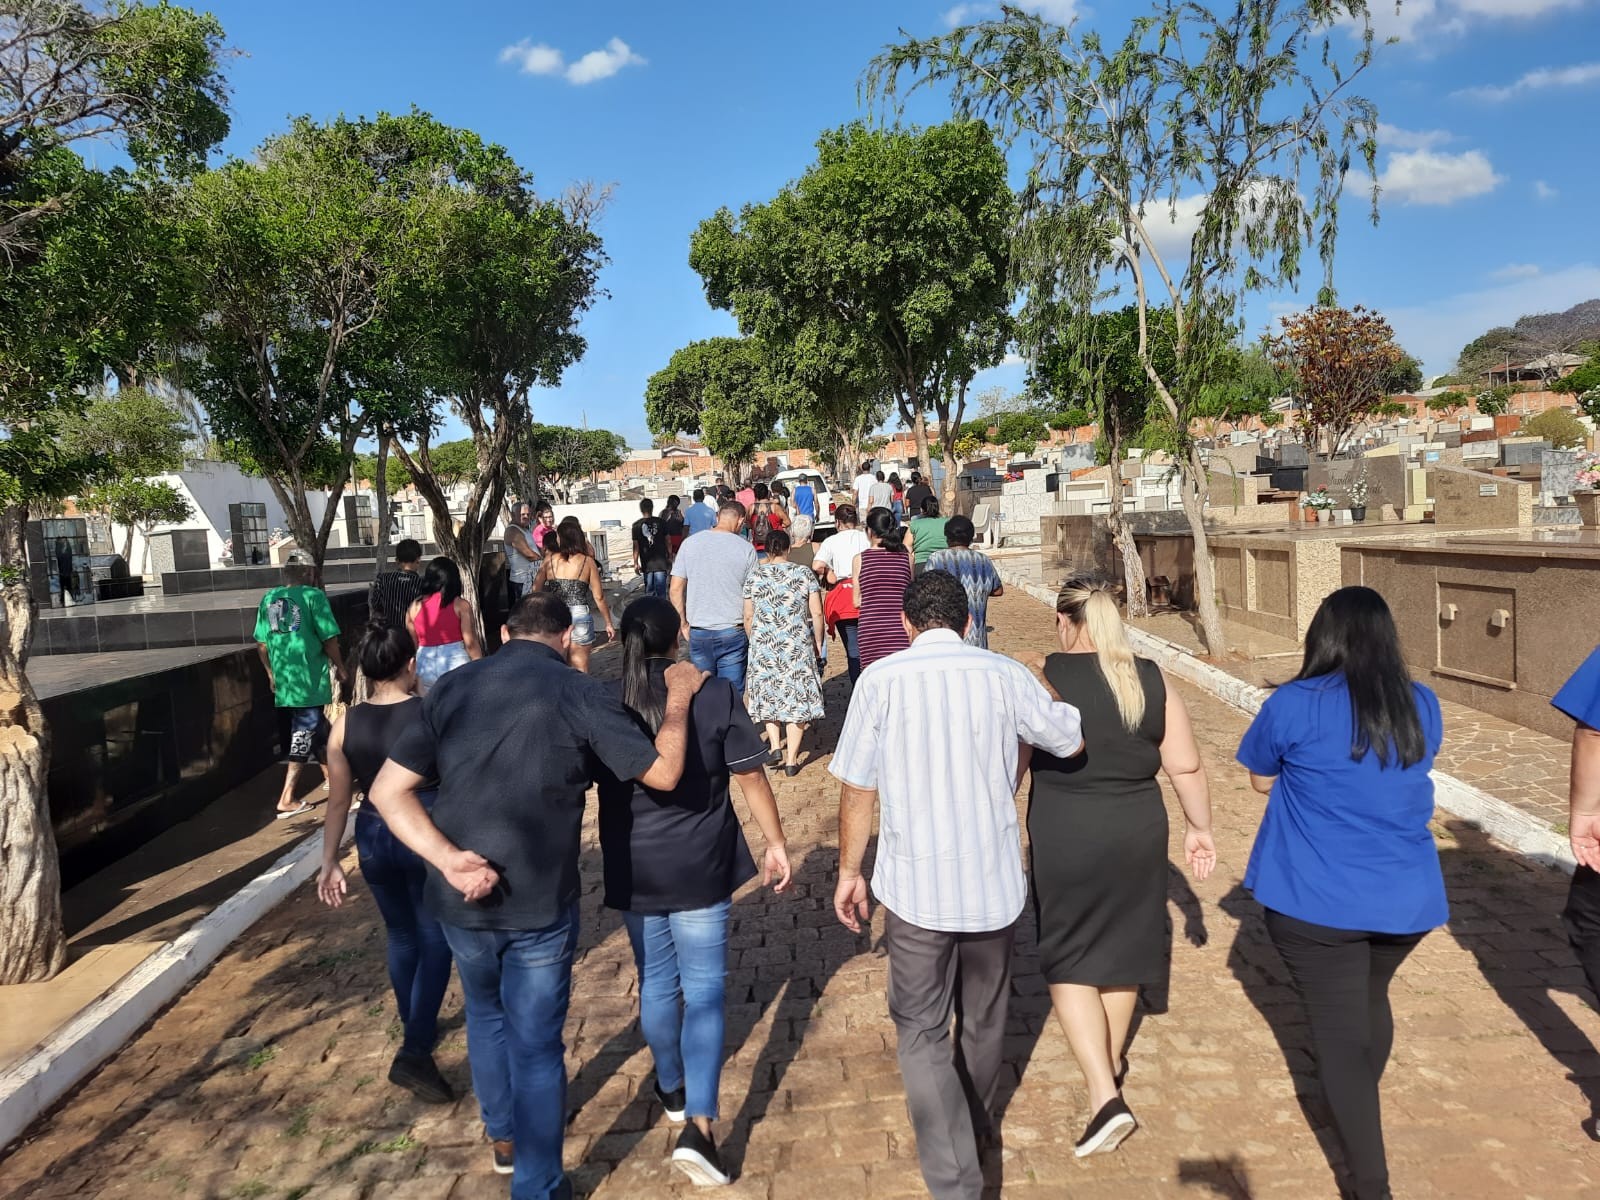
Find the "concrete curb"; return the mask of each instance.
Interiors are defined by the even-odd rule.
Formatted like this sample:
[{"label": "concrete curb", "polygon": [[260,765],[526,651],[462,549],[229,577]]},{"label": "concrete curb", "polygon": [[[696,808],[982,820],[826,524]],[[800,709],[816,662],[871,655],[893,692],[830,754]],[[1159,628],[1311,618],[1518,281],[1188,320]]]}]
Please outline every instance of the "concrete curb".
[{"label": "concrete curb", "polygon": [[[1575,865],[1567,838],[1555,832],[1549,823],[1444,772],[1433,771],[1437,807],[1483,830],[1502,844],[1534,860],[1570,873]],[[1193,655],[1188,649],[1129,625],[1127,631],[1135,652],[1158,663],[1166,673],[1182,678],[1250,716],[1258,712],[1268,692],[1239,679]],[[997,568],[1007,588],[1014,588],[1054,609],[1055,592],[1045,586],[1011,575],[997,562]]]},{"label": "concrete curb", "polygon": [[[0,1072],[0,1150],[5,1150],[41,1115],[121,1047],[214,962],[229,945],[318,870],[322,841],[320,830],[284,854],[269,869],[218,906],[180,936],[161,947],[21,1061]],[[348,842],[354,821],[345,830]]]}]

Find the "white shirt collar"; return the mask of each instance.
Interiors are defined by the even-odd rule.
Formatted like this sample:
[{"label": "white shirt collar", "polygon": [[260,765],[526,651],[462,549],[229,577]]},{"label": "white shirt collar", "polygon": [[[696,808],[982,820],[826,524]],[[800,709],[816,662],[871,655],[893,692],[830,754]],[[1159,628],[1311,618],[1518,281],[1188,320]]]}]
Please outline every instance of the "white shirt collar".
[{"label": "white shirt collar", "polygon": [[913,644],[946,642],[964,644],[961,634],[949,629],[940,627],[927,630],[917,635]]}]

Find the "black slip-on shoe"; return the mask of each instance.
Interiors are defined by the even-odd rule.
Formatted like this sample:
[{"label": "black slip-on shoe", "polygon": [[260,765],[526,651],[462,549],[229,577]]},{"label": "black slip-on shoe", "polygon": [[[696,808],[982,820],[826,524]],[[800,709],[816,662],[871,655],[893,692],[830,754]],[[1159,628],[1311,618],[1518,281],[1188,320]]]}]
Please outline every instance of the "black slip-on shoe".
[{"label": "black slip-on shoe", "polygon": [[715,1142],[691,1122],[680,1135],[671,1157],[672,1166],[686,1175],[695,1186],[707,1187],[724,1186],[732,1181],[724,1169]]},{"label": "black slip-on shoe", "polygon": [[497,1140],[492,1142],[493,1169],[496,1174],[505,1175],[510,1175],[514,1173],[514,1143],[508,1140],[502,1141]]},{"label": "black slip-on shoe", "polygon": [[1108,1153],[1115,1150],[1137,1127],[1137,1122],[1120,1096],[1107,1102],[1096,1114],[1075,1146],[1075,1156],[1081,1158],[1097,1153]]},{"label": "black slip-on shoe", "polygon": [[674,1123],[681,1124],[685,1122],[686,1090],[682,1087],[669,1091],[664,1090],[657,1079],[654,1085],[654,1095],[663,1108],[669,1120]]},{"label": "black slip-on shoe", "polygon": [[456,1098],[452,1088],[439,1071],[431,1055],[410,1053],[402,1051],[393,1060],[388,1076],[390,1082],[411,1092],[423,1101],[433,1104],[451,1104]]}]

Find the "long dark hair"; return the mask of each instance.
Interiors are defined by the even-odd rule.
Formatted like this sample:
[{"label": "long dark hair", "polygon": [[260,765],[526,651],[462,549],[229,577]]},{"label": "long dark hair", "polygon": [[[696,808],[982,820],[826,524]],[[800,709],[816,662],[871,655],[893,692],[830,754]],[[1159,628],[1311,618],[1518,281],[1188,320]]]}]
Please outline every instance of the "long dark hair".
[{"label": "long dark hair", "polygon": [[624,705],[643,719],[653,733],[658,731],[664,718],[666,694],[664,681],[655,676],[649,665],[650,659],[674,657],[682,620],[669,600],[658,597],[643,597],[630,603],[622,615],[620,633],[623,649],[622,677]]},{"label": "long dark hair", "polygon": [[459,568],[449,557],[440,556],[431,559],[423,576],[421,595],[426,596],[439,594],[441,608],[450,606],[463,595],[463,585]]},{"label": "long dark hair", "polygon": [[883,507],[876,507],[869,512],[866,519],[867,532],[880,539],[882,548],[898,552],[904,550],[904,532],[890,509]]},{"label": "long dark hair", "polygon": [[1295,680],[1312,680],[1342,674],[1350,696],[1354,729],[1351,756],[1357,761],[1374,752],[1382,766],[1412,767],[1426,756],[1426,743],[1413,684],[1404,660],[1391,611],[1379,593],[1365,586],[1339,588],[1324,599],[1306,633],[1303,665]]}]

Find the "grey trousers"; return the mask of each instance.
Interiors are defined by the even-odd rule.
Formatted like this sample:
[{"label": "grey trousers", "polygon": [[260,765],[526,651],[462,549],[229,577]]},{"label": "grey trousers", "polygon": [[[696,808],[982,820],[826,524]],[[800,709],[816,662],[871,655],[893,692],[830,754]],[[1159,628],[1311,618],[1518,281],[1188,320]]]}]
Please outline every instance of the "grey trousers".
[{"label": "grey trousers", "polygon": [[907,922],[886,908],[885,946],[889,963],[888,1003],[898,1034],[898,1056],[923,1177],[933,1200],[979,1200],[984,1189],[976,1136],[987,1133],[1001,1071],[1015,925],[991,932],[961,934],[931,931]]}]

